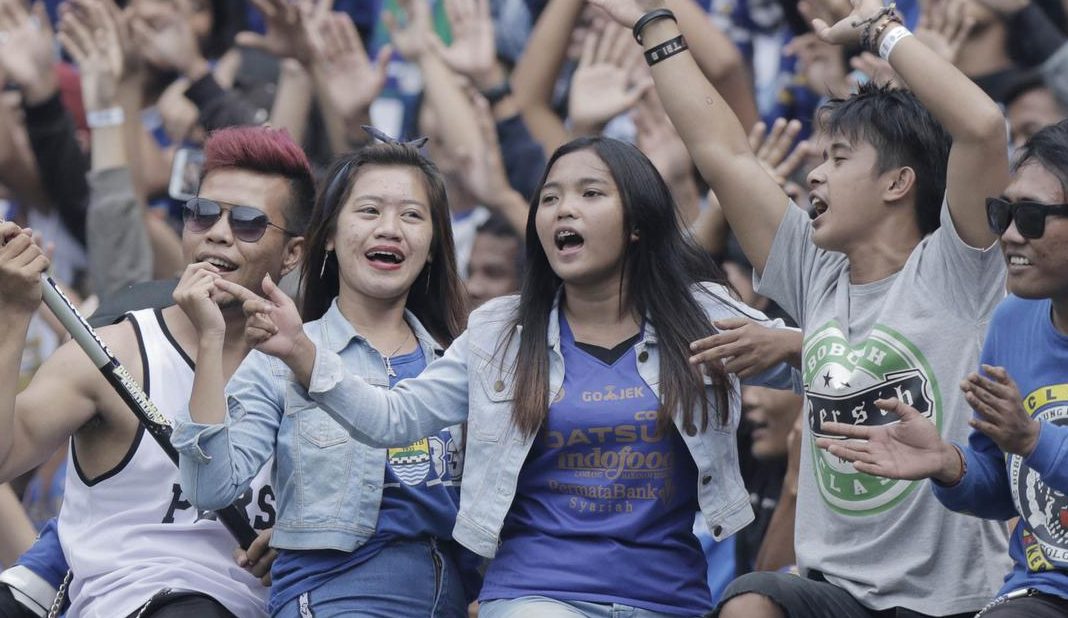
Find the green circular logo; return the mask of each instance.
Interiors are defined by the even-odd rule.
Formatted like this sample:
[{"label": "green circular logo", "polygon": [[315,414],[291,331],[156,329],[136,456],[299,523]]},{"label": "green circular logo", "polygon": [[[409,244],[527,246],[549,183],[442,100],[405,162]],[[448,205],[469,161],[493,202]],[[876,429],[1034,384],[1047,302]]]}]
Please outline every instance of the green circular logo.
[{"label": "green circular logo", "polygon": [[[803,362],[807,397],[806,412],[811,437],[839,437],[823,432],[822,425],[829,422],[874,426],[890,424],[899,420],[895,414],[886,413],[873,404],[878,399],[897,398],[929,418],[941,431],[943,416],[940,393],[932,370],[919,350],[898,333],[881,325],[876,325],[867,338],[851,346],[838,324],[832,321],[806,338]],[[813,438],[811,445],[817,484],[824,499],[833,510],[850,515],[867,515],[884,511],[898,503],[916,486],[917,482],[886,479],[858,472],[851,464],[817,447]]]}]

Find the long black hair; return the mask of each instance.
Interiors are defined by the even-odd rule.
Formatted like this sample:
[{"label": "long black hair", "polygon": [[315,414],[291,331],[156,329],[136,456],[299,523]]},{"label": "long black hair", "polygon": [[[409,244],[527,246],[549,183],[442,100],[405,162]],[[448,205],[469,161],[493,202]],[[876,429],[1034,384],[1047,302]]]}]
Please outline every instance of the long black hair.
[{"label": "long black hair", "polygon": [[[643,316],[655,329],[660,351],[660,404],[657,427],[668,428],[678,413],[688,434],[707,428],[710,416],[701,373],[689,363],[689,344],[716,331],[694,296],[696,282],[709,281],[728,286],[726,276],[708,254],[699,249],[689,234],[683,230],[674,201],[666,184],[651,162],[635,147],[611,138],[583,137],[559,147],[551,157],[532,200],[526,227],[526,266],[515,323],[519,328],[520,343],[515,367],[516,395],[513,421],[527,436],[538,432],[549,411],[549,352],[546,336],[555,295],[563,282],[551,268],[534,224],[539,206],[539,197],[551,169],[563,155],[590,149],[606,164],[617,187],[623,208],[623,225],[619,232],[626,240],[637,230],[638,242],[625,242],[621,288],[621,312]],[[730,381],[720,365],[708,368],[713,385],[719,424],[725,425],[729,419],[728,400]],[[700,408],[700,419],[694,419],[694,408]],[[517,329],[511,328],[508,337],[514,337]]]},{"label": "long black hair", "polygon": [[457,271],[448,200],[441,175],[434,164],[411,145],[398,143],[381,143],[367,146],[356,152],[338,158],[328,172],[316,201],[306,239],[306,258],[301,273],[302,291],[301,315],[304,321],[316,320],[323,315],[339,292],[338,262],[335,255],[327,253],[326,244],[335,231],[338,217],[342,207],[348,199],[358,174],[367,166],[406,166],[419,171],[428,195],[433,234],[428,263],[423,268],[408,293],[406,305],[440,344],[447,346],[464,329],[466,321],[466,298]]}]

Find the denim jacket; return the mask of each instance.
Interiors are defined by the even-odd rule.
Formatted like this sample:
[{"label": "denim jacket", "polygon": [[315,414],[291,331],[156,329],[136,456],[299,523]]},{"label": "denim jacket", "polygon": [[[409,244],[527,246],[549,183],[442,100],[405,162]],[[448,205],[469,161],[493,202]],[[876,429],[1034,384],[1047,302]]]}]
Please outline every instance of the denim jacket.
[{"label": "denim jacket", "polygon": [[[384,483],[385,451],[356,441],[317,405],[281,360],[253,350],[226,386],[228,414],[225,423],[212,425],[177,421],[171,440],[180,455],[181,484],[188,499],[200,509],[220,509],[236,500],[269,457],[275,456],[272,484],[276,492],[277,522],[274,529],[271,546],[288,549],[335,549],[350,552],[368,540],[375,532]],[[382,356],[357,332],[339,310],[336,299],[321,319],[304,324],[305,332],[323,354],[330,354],[342,374],[361,376],[361,382],[378,391],[387,391],[389,382]],[[442,355],[441,347],[409,311],[404,316],[414,332],[428,364]],[[347,416],[363,414],[357,409],[342,411]]]},{"label": "denim jacket", "polygon": [[[380,447],[403,444],[453,424],[468,421],[468,429],[460,507],[453,538],[477,554],[491,558],[497,551],[500,532],[515,495],[519,474],[535,436],[526,436],[511,422],[515,387],[514,365],[520,337],[507,338],[519,299],[514,296],[492,301],[470,314],[468,330],[453,342],[443,357],[417,377],[403,382],[391,390],[377,389],[348,372],[340,359],[328,349],[318,349],[308,394],[354,438]],[[711,534],[719,541],[739,530],[754,518],[739,471],[735,432],[740,414],[739,383],[732,374],[729,419],[725,426],[713,420],[705,431],[688,435],[676,414],[676,425],[698,468],[698,500]],[[774,327],[782,327],[782,321],[773,321],[733,299],[722,285],[705,284],[695,297],[711,320],[744,316]],[[656,332],[648,323],[642,339],[635,344],[637,371],[659,398],[659,362]],[[565,369],[561,353],[558,316],[559,292],[550,315],[547,337],[550,350],[550,401],[555,399],[563,383]],[[801,388],[794,370],[781,364],[750,382],[780,388]],[[712,418],[717,418],[714,393],[706,380]]]}]

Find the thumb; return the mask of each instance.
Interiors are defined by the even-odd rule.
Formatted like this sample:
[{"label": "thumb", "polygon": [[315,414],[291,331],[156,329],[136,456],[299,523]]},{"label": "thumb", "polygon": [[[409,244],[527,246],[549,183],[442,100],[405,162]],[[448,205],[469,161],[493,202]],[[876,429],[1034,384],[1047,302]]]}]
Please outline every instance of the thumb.
[{"label": "thumb", "polygon": [[262,50],[266,51],[267,45],[264,36],[258,33],[249,31],[245,31],[237,34],[235,38],[236,45],[248,48]]}]

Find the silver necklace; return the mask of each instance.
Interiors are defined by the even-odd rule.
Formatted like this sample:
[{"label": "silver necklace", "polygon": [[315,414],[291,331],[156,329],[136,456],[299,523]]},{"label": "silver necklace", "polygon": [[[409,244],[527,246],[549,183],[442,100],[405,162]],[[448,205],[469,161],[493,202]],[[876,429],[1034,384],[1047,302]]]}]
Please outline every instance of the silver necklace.
[{"label": "silver necklace", "polygon": [[385,365],[387,376],[391,378],[396,377],[397,375],[391,364],[391,357],[396,355],[404,346],[412,335],[412,331],[409,329],[408,333],[399,346],[388,355],[383,355],[382,359]]}]

